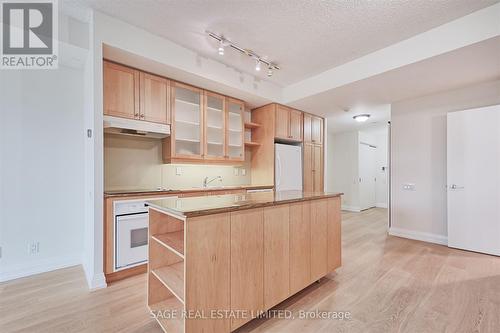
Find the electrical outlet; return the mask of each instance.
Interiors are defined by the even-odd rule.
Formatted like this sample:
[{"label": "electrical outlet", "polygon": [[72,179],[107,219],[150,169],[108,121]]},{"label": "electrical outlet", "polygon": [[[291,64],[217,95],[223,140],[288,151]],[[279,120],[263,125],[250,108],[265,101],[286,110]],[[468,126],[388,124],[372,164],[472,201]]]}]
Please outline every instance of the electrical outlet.
[{"label": "electrical outlet", "polygon": [[40,243],[37,241],[33,241],[29,243],[29,254],[31,255],[35,255],[39,253],[40,247]]},{"label": "electrical outlet", "polygon": [[414,191],[416,190],[415,185],[416,184],[410,183],[406,183],[404,184],[403,185],[403,190],[410,191]]},{"label": "electrical outlet", "polygon": [[238,168],[234,168],[233,170],[234,176],[238,176],[239,174]]},{"label": "electrical outlet", "polygon": [[176,175],[178,176],[182,175],[182,168],[180,167],[176,167],[175,171],[176,169]]},{"label": "electrical outlet", "polygon": [[246,169],[241,169],[241,175],[244,176],[246,175]]}]

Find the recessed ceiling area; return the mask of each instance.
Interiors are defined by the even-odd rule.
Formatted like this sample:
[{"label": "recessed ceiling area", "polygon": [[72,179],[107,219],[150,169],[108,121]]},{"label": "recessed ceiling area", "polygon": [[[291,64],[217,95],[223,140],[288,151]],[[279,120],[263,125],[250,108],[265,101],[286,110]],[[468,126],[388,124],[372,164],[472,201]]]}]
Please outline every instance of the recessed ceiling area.
[{"label": "recessed ceiling area", "polygon": [[[188,0],[177,1],[129,0],[112,1],[106,0],[64,0],[68,3],[86,4],[104,13],[163,37],[203,55],[282,86],[291,84],[428,30],[498,2],[498,0],[469,0],[411,1],[402,0],[386,1],[361,0],[357,1],[305,1],[301,0],[245,1],[222,0],[218,1]],[[222,60],[217,52],[218,44],[204,33],[207,29],[225,36],[244,47],[249,48],[275,62],[283,68],[269,79],[265,71],[255,72],[255,63],[247,56],[228,50]]]},{"label": "recessed ceiling area", "polygon": [[[390,119],[390,103],[448,90],[456,89],[478,83],[500,79],[500,37],[490,39],[451,52],[409,65],[347,85],[291,103],[292,106],[299,108],[306,108],[312,112],[327,117],[329,121],[329,131],[341,131],[366,127],[375,122],[382,122]],[[359,113],[368,113],[373,116],[365,123],[360,124],[353,121],[352,116]],[[344,110],[350,110],[347,114]]]}]

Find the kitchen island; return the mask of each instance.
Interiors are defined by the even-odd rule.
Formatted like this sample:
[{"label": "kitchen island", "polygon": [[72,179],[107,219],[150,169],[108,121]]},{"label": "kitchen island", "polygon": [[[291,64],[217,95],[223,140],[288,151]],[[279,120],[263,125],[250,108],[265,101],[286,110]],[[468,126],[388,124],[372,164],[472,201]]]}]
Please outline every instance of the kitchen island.
[{"label": "kitchen island", "polygon": [[165,332],[231,332],[341,266],[341,240],[340,193],[313,193],[298,191],[285,191],[184,198],[168,198],[148,201],[149,216],[148,305]]}]

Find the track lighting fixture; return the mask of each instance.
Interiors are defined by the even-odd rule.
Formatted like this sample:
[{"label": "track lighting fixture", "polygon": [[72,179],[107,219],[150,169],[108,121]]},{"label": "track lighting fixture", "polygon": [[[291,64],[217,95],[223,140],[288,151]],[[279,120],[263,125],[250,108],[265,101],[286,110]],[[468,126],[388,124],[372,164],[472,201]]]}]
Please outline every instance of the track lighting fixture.
[{"label": "track lighting fixture", "polygon": [[261,69],[261,63],[260,59],[257,59],[256,62],[255,70],[258,71],[262,70]]},{"label": "track lighting fixture", "polygon": [[222,56],[224,55],[224,41],[222,40],[221,39],[218,50],[218,54]]},{"label": "track lighting fixture", "polygon": [[243,48],[239,46],[235,43],[227,39],[221,35],[218,35],[209,31],[206,31],[207,34],[214,39],[219,41],[218,54],[222,56],[225,54],[225,48],[229,47],[234,50],[238,51],[256,60],[255,70],[260,72],[261,68],[261,63],[267,66],[268,70],[267,73],[268,77],[272,77],[274,70],[280,70],[280,67],[274,63],[263,58],[251,50]]}]

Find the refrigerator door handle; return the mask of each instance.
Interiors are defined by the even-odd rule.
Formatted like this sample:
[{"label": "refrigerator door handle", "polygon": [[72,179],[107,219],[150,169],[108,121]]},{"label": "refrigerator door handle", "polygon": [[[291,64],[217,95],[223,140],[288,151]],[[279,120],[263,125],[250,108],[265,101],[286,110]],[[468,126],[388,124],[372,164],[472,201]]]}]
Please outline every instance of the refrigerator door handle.
[{"label": "refrigerator door handle", "polygon": [[277,188],[280,184],[281,178],[281,160],[279,154],[277,154],[276,156],[277,172],[278,170],[276,177],[277,175],[276,184]]}]

